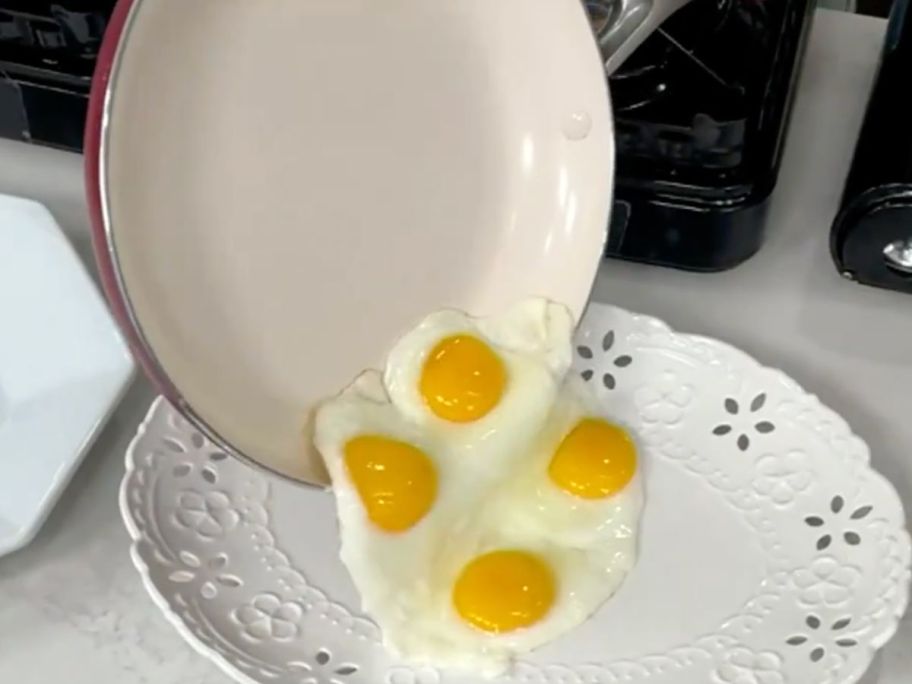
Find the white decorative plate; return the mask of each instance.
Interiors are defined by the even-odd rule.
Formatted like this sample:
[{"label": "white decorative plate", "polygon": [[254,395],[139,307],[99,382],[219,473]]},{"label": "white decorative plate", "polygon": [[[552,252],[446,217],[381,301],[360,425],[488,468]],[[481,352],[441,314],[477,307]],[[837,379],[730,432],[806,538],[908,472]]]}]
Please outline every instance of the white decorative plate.
[{"label": "white decorative plate", "polygon": [[[607,684],[618,682],[661,684],[847,684],[859,680],[877,649],[893,635],[908,600],[910,545],[897,492],[869,466],[868,449],[844,421],[780,372],[764,368],[741,352],[719,342],[673,332],[657,320],[593,304],[578,333],[576,369],[596,387],[607,412],[638,427],[644,443],[647,502],[642,525],[640,562],[617,595],[581,628],[518,661],[506,682],[534,684]],[[379,644],[379,630],[359,609],[358,597],[339,559],[332,494],[299,488],[224,456],[159,399],[129,451],[120,505],[133,541],[132,555],[153,598],[186,639],[239,681],[284,684],[457,684],[478,679],[395,662]]]},{"label": "white decorative plate", "polygon": [[47,208],[31,200],[0,194],[0,557],[25,545],[35,537],[128,385],[134,369],[132,358],[88,272]]}]

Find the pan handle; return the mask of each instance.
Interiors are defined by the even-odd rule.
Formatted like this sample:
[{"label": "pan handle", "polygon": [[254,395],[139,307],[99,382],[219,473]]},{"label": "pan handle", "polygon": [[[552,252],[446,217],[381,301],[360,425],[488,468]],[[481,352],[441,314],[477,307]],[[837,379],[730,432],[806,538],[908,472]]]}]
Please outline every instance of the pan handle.
[{"label": "pan handle", "polygon": [[584,0],[592,19],[600,49],[605,61],[605,67],[608,74],[612,74],[637,47],[672,14],[686,4],[690,0]]}]

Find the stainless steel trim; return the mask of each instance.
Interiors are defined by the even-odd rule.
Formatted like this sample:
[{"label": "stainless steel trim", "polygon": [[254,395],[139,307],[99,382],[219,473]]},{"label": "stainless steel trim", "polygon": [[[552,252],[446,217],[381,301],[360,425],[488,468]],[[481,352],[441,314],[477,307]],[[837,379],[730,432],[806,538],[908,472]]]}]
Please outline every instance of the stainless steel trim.
[{"label": "stainless steel trim", "polygon": [[597,41],[604,61],[606,72],[610,75],[633,53],[635,49],[669,17],[690,1],[688,0],[588,0],[586,7],[592,13],[598,15],[593,27],[596,33]]},{"label": "stainless steel trim", "polygon": [[885,246],[883,250],[884,258],[888,267],[903,274],[907,274],[912,275],[912,234],[908,237],[899,239]]}]

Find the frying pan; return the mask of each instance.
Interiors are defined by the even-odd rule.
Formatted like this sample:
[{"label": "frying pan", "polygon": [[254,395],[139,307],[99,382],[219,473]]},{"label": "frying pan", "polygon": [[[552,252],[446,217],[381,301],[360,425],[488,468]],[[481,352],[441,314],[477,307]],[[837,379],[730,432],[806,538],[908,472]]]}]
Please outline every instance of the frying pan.
[{"label": "frying pan", "polygon": [[541,295],[566,304],[581,317],[605,244],[614,168],[612,117],[604,76],[683,1],[618,0],[603,10],[597,47],[584,8],[577,0],[121,0],[113,13],[93,82],[86,136],[87,186],[97,257],[107,297],[147,375],[190,422],[229,453],[304,483],[325,484],[325,476],[308,438],[309,415],[318,401],[339,391],[364,368],[378,366],[397,337],[430,311],[452,306],[478,316],[495,312],[526,296]]}]

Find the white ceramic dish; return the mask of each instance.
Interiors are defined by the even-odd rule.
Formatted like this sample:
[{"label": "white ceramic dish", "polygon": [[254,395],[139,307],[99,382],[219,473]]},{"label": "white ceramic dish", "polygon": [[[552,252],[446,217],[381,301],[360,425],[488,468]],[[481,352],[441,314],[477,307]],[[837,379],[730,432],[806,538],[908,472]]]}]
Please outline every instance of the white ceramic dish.
[{"label": "white ceramic dish", "polygon": [[307,481],[321,478],[304,437],[307,414],[316,401],[334,395],[362,370],[378,363],[397,337],[430,311],[451,307],[482,316],[531,295],[548,296],[582,314],[603,249],[612,191],[613,133],[604,70],[582,4],[574,1],[466,0],[455,2],[348,0],[122,0],[105,41],[89,124],[89,195],[96,208],[96,235],[108,292],[148,371],[169,398],[212,438],[273,470]]},{"label": "white ceramic dish", "polygon": [[134,367],[129,352],[91,279],[49,212],[33,201],[0,195],[0,556],[27,543],[38,530],[129,381]]},{"label": "white ceramic dish", "polygon": [[[909,599],[910,543],[899,498],[890,484],[870,468],[868,448],[838,416],[780,372],[762,367],[743,353],[717,341],[672,332],[660,321],[593,304],[579,330],[576,369],[595,385],[607,412],[634,425],[643,438],[647,498],[638,564],[617,595],[583,626],[523,659],[503,682],[530,684],[851,684],[863,675],[877,649],[893,635]],[[397,662],[381,648],[377,626],[359,612],[357,595],[339,559],[332,494],[302,489],[227,457],[160,399],[129,449],[120,507],[132,539],[132,557],[157,605],[192,645],[240,682],[269,684],[468,684],[479,680]]]}]

